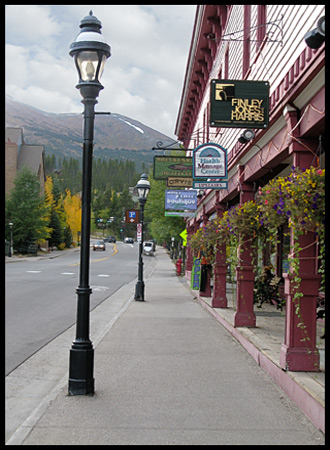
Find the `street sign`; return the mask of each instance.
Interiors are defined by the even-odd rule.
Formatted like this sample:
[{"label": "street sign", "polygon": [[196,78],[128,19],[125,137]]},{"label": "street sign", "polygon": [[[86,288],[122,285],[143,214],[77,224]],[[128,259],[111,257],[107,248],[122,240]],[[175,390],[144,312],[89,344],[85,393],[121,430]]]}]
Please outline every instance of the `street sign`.
[{"label": "street sign", "polygon": [[194,180],[200,178],[227,178],[227,150],[218,144],[210,143],[206,143],[199,146],[193,150],[193,176]]},{"label": "street sign", "polygon": [[207,181],[194,181],[193,184],[193,188],[200,189],[227,189],[228,187],[228,181],[215,181],[209,180]]},{"label": "street sign", "polygon": [[139,223],[139,210],[126,210],[125,215],[125,222],[128,223]]},{"label": "street sign", "polygon": [[179,236],[181,237],[183,241],[182,245],[185,246],[187,245],[187,229],[184,229],[180,234]]},{"label": "street sign", "polygon": [[210,91],[210,127],[241,128],[267,128],[269,117],[269,82],[265,81],[235,80],[212,79]]},{"label": "street sign", "polygon": [[140,243],[142,242],[142,223],[137,223],[137,242]]}]

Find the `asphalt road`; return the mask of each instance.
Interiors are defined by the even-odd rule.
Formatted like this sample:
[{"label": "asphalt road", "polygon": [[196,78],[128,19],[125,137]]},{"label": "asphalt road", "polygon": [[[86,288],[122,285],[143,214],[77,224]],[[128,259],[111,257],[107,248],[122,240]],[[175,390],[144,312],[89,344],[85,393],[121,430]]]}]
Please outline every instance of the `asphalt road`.
[{"label": "asphalt road", "polygon": [[[11,263],[6,264],[5,301],[5,349],[6,353],[5,368],[7,375],[33,354],[75,323],[77,298],[76,289],[79,283],[79,251],[69,250],[59,257],[52,259],[40,259],[30,258],[26,261]],[[92,291],[90,308],[93,309],[122,286],[137,277],[138,249],[138,243],[126,244],[119,242],[115,244],[107,242],[105,251],[91,251],[90,276],[90,284]],[[144,257],[144,270],[146,275],[151,267],[152,257]]]}]

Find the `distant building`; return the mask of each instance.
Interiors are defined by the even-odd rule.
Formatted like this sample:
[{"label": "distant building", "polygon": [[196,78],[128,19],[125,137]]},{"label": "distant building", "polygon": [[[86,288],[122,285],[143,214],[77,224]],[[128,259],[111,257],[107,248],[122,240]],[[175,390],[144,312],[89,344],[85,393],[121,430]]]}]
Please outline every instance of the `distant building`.
[{"label": "distant building", "polygon": [[45,167],[44,158],[45,150],[43,145],[26,144],[24,140],[23,128],[6,127],[5,132],[5,190],[7,195],[14,186],[14,181],[17,173],[25,166],[29,167],[33,173],[38,175],[41,188],[40,192],[43,196],[46,177],[45,174]]}]

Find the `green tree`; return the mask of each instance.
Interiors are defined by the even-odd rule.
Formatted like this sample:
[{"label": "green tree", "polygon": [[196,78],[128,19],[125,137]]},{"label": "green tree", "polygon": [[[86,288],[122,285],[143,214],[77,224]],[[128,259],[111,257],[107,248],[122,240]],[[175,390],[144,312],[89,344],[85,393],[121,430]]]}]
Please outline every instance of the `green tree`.
[{"label": "green tree", "polygon": [[43,197],[40,196],[40,184],[37,175],[32,173],[30,168],[24,167],[15,178],[15,185],[6,201],[5,210],[6,208],[6,232],[7,240],[9,237],[9,222],[13,222],[13,242],[14,248],[24,252],[28,251],[28,245],[48,238],[51,230],[48,226],[49,218],[49,209],[46,204]]},{"label": "green tree", "polygon": [[52,207],[49,226],[52,230],[49,240],[49,247],[58,246],[63,242],[63,235],[60,220],[57,212],[55,208],[53,207]]},{"label": "green tree", "polygon": [[171,237],[174,237],[177,242],[181,239],[179,235],[185,228],[186,226],[184,219],[180,217],[165,217],[165,198],[166,182],[161,180],[154,180],[150,174],[149,179],[151,188],[147,200],[145,207],[145,221],[149,222],[148,229],[153,238],[157,240],[158,243],[162,243],[165,241],[168,245],[171,241]]}]

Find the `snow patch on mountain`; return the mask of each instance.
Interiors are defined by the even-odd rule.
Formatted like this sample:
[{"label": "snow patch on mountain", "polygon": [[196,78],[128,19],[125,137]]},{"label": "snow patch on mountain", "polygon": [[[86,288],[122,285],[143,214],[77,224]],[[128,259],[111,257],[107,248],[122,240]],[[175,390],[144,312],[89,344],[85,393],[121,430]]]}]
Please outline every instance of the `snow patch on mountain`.
[{"label": "snow patch on mountain", "polygon": [[122,119],[118,117],[118,119],[124,122],[130,126],[134,128],[142,134],[144,134],[144,131],[140,128],[127,121]]}]

